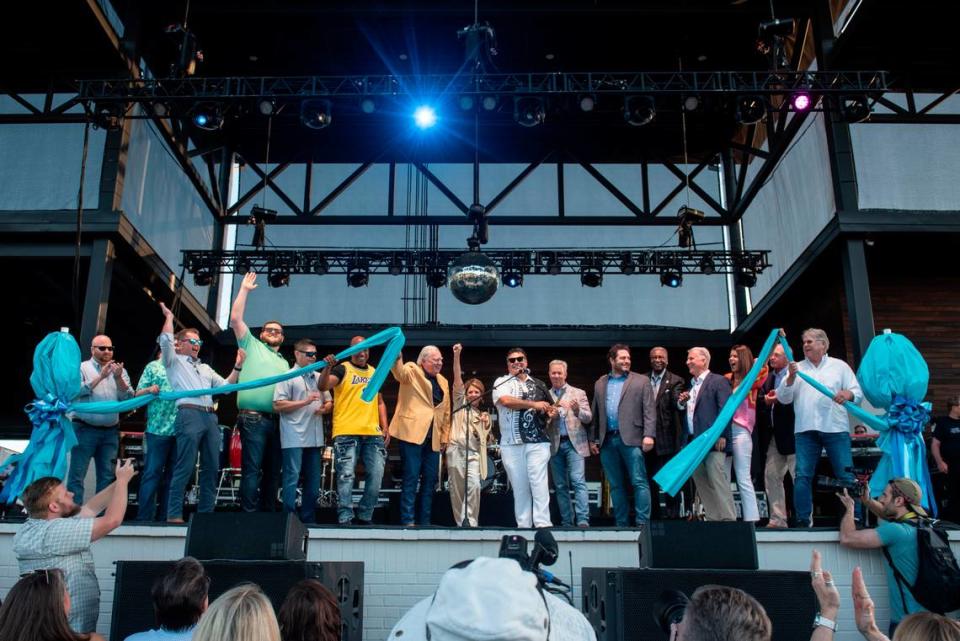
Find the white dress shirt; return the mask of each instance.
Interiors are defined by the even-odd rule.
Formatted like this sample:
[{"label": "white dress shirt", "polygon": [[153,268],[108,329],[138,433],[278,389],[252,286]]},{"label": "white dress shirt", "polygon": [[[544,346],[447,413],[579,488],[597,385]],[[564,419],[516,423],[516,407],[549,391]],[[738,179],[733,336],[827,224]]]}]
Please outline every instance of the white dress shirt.
[{"label": "white dress shirt", "polygon": [[[818,431],[828,433],[840,433],[849,431],[849,422],[845,408],[815,389],[797,375],[793,385],[787,385],[788,377],[784,377],[777,387],[777,399],[784,404],[793,404],[795,413],[795,433],[807,431]],[[861,388],[850,366],[844,361],[824,355],[819,364],[815,366],[808,358],[798,363],[798,371],[806,374],[821,383],[835,394],[843,389],[853,392],[853,403],[859,404],[863,397]]]},{"label": "white dress shirt", "polygon": [[689,391],[690,396],[685,405],[687,420],[687,429],[689,434],[694,434],[694,416],[697,399],[701,385],[709,373],[710,369],[706,369],[698,376],[693,378],[691,382],[691,387]]}]

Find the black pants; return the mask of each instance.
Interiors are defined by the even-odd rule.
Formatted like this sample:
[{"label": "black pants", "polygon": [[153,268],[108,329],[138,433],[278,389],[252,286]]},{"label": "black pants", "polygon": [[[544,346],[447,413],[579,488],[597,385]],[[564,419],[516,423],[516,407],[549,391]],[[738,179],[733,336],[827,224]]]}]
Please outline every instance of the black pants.
[{"label": "black pants", "polygon": [[[688,483],[672,498],[669,494],[663,493],[653,478],[666,463],[675,455],[673,454],[659,455],[652,451],[644,454],[647,473],[650,485],[651,501],[651,519],[656,520],[680,518],[681,497],[688,495]],[[664,501],[665,507],[661,509],[660,502],[661,493]],[[689,509],[689,497],[686,504]]]}]

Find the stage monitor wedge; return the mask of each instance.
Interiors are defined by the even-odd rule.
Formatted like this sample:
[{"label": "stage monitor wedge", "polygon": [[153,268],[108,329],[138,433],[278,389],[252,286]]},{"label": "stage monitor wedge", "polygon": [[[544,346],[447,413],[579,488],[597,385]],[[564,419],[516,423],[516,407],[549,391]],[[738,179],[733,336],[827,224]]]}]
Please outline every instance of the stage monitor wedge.
[{"label": "stage monitor wedge", "polygon": [[189,522],[184,554],[202,560],[285,560],[294,561],[306,559],[307,551],[308,531],[296,515],[289,513],[242,513],[219,512],[215,513],[196,513]]},{"label": "stage monitor wedge", "polygon": [[650,568],[756,570],[759,566],[754,524],[750,522],[710,522],[674,520],[650,521],[639,537],[639,568]]}]

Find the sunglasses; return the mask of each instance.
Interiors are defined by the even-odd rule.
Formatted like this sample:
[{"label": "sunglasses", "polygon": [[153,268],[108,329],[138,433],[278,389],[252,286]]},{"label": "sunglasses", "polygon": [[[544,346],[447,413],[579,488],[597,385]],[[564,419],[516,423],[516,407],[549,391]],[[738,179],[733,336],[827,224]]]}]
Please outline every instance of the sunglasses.
[{"label": "sunglasses", "polygon": [[195,346],[202,346],[203,342],[201,339],[194,338],[191,338],[187,339],[182,339],[181,343],[182,342],[185,342]]},{"label": "sunglasses", "polygon": [[515,363],[522,362],[526,360],[526,357],[521,356],[519,357],[511,357],[506,360],[510,363]]},{"label": "sunglasses", "polygon": [[100,351],[108,351],[113,352],[114,350],[114,346],[94,346],[94,348]]},{"label": "sunglasses", "polygon": [[315,351],[309,351],[295,350],[304,355],[305,357],[310,358],[316,358],[317,356],[317,352]]},{"label": "sunglasses", "polygon": [[20,579],[36,575],[38,576],[42,574],[47,585],[51,584],[50,583],[50,575],[52,574],[56,575],[61,573],[61,570],[57,568],[52,568],[48,569],[39,569],[24,573],[19,575]]},{"label": "sunglasses", "polygon": [[270,327],[272,328],[264,328],[262,329],[262,333],[278,335],[282,335],[284,331],[280,328],[274,328]]}]

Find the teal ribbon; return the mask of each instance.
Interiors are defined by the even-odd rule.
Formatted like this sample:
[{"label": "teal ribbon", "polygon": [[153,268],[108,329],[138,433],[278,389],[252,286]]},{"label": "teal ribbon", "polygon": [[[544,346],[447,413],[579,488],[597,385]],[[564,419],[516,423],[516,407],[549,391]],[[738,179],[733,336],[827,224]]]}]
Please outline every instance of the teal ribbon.
[{"label": "teal ribbon", "polygon": [[[50,333],[38,346],[34,355],[34,372],[30,379],[39,398],[24,408],[33,426],[29,443],[23,454],[12,457],[7,462],[16,466],[0,494],[0,502],[13,503],[32,481],[45,476],[65,477],[66,455],[77,442],[72,424],[66,417],[66,412],[97,413],[120,413],[132,411],[155,400],[174,400],[209,395],[219,395],[271,385],[326,367],[326,362],[321,360],[311,365],[277,375],[216,388],[146,394],[122,401],[71,403],[66,400],[74,398],[79,392],[79,349],[73,337],[66,333]],[[391,367],[400,355],[406,340],[400,327],[390,327],[336,354],[337,360],[343,360],[359,352],[382,345],[386,345],[382,359],[383,367],[377,367],[361,394],[362,401],[371,402],[379,392]],[[67,376],[58,376],[57,372],[73,372]]]}]

